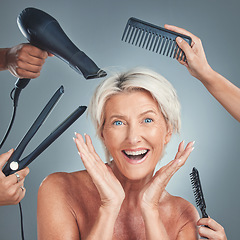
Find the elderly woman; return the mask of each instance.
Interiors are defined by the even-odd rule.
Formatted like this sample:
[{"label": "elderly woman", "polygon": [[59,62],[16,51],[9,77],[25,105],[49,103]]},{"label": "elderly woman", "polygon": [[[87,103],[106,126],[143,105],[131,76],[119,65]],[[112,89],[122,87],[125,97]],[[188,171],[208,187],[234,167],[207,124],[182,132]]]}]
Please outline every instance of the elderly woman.
[{"label": "elderly woman", "polygon": [[85,134],[85,142],[81,135],[76,133],[75,142],[86,170],[72,173],[55,173],[51,175],[44,181],[39,190],[38,205],[38,239],[52,239],[119,239],[123,240],[136,239],[166,239],[190,240],[197,239],[197,223],[199,216],[194,206],[182,198],[170,195],[165,189],[173,174],[184,164],[192,150],[194,142],[190,142],[184,148],[184,142],[180,143],[175,159],[171,161],[154,174],[155,167],[164,154],[164,150],[171,138],[173,132],[178,132],[180,127],[180,107],[175,90],[165,78],[154,72],[144,69],[135,69],[122,74],[117,74],[103,81],[96,90],[89,109],[98,134],[105,148],[107,164],[102,161],[95,151],[89,136]]}]

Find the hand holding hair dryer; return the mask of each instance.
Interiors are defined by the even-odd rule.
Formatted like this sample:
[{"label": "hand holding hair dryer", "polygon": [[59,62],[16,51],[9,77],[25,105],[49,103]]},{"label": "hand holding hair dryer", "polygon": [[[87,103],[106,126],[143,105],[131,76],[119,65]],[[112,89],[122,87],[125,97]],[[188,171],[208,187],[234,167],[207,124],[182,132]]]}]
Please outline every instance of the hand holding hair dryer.
[{"label": "hand holding hair dryer", "polygon": [[[19,15],[17,19],[17,23],[21,31],[31,44],[41,49],[53,54],[67,63],[75,70],[79,73],[83,75],[86,79],[90,79],[102,77],[106,77],[107,73],[99,68],[86,54],[77,48],[64,32],[57,20],[45,12],[35,8],[25,8]],[[28,84],[30,80],[25,78],[23,79],[18,78],[16,82],[14,88],[11,93],[11,97],[13,100],[13,111],[12,118],[10,122],[9,126],[0,144],[0,149],[1,149],[7,138],[12,128],[16,113],[16,109],[18,104],[19,97],[21,92]]]},{"label": "hand holding hair dryer", "polygon": [[43,11],[35,8],[26,8],[20,14],[17,19],[18,26],[22,33],[32,45],[33,45],[49,52],[66,62],[75,70],[79,73],[82,73],[85,78],[88,79],[103,77],[107,75],[106,72],[98,68],[96,64],[83,52],[77,48],[65,33],[59,24],[56,19],[51,16]]}]

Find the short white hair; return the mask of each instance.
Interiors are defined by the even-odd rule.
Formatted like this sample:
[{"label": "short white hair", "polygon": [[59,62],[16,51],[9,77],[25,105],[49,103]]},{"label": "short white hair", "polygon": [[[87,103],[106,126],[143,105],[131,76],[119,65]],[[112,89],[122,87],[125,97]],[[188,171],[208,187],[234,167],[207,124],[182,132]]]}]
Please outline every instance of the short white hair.
[{"label": "short white hair", "polygon": [[[167,125],[171,128],[173,132],[180,132],[181,123],[180,112],[180,104],[177,96],[176,91],[170,82],[166,80],[163,76],[151,70],[144,68],[135,68],[126,72],[120,73],[116,73],[109,77],[103,80],[103,81],[96,89],[89,106],[88,111],[90,115],[96,130],[96,132],[99,138],[102,139],[102,131],[104,126],[105,120],[105,106],[108,99],[112,96],[120,93],[124,93],[134,91],[141,91],[143,90],[148,91],[157,102],[162,113],[166,121]],[[106,154],[107,160],[109,162],[110,154],[106,148]]]}]

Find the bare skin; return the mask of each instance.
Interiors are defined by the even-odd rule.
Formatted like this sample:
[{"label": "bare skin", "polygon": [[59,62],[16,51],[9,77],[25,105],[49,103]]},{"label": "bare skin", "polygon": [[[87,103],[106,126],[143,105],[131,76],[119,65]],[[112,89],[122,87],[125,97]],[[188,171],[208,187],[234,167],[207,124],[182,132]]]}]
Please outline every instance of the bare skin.
[{"label": "bare skin", "polygon": [[[104,142],[114,159],[110,165],[104,163],[96,153],[92,144],[90,136],[85,135],[85,142],[81,134],[76,134],[75,142],[86,170],[73,173],[56,173],[49,176],[42,184],[39,190],[38,201],[38,239],[103,239],[126,240],[137,239],[141,240],[164,239],[190,240],[197,239],[196,221],[200,218],[194,206],[180,197],[175,197],[166,192],[165,188],[174,173],[182,167],[193,149],[193,142],[188,143],[184,148],[184,142],[180,143],[175,159],[162,168],[153,176],[154,170],[164,147],[169,141],[171,137],[171,129],[167,127],[165,120],[156,103],[148,93],[138,92],[128,94],[117,94],[116,97],[111,97],[105,107],[106,119],[102,134]],[[133,151],[148,149],[147,155],[136,165],[132,159],[127,160],[122,151]],[[114,138],[115,133],[119,138]]]},{"label": "bare skin", "polygon": [[[197,223],[197,224],[199,227],[199,235],[202,237],[204,237],[211,240],[227,240],[227,239],[224,228],[218,223],[216,221],[209,217],[210,218],[201,218]],[[206,227],[207,226],[209,227]]]},{"label": "bare skin", "polygon": [[179,36],[176,40],[178,45],[184,52],[186,54],[187,62],[179,61],[179,62],[186,67],[191,75],[201,81],[206,88],[216,99],[236,120],[240,122],[240,88],[239,88],[233,84],[227,79],[212,69],[210,65],[208,64],[202,44],[201,40],[196,36],[185,29],[170,25],[165,24],[165,28],[191,37],[193,41],[191,46]]},{"label": "bare skin", "polygon": [[[19,176],[20,178],[18,183],[17,178],[15,174],[10,175],[6,177],[2,171],[0,171],[0,206],[7,205],[14,205],[20,202],[24,197],[26,193],[26,189],[24,188],[20,188],[24,186],[25,177],[27,176],[29,172],[29,168],[26,168],[16,172]],[[5,164],[8,160],[13,152],[13,148],[8,152],[0,155],[0,169],[2,169]]]},{"label": "bare skin", "polygon": [[[41,70],[46,58],[53,55],[46,52],[40,49],[29,44],[20,44],[11,48],[0,48],[0,71],[9,70],[15,77],[22,78],[35,78],[39,76]],[[17,182],[17,178],[15,174],[9,176],[5,176],[1,170],[0,172],[0,206],[7,205],[13,205],[19,203],[24,197],[26,193],[26,189],[23,187],[25,178],[29,172],[29,168],[26,168],[17,172],[20,178],[20,182]],[[0,169],[2,169],[10,157],[14,149],[12,149],[8,152],[0,155]]]},{"label": "bare skin", "polygon": [[0,51],[0,71],[5,70],[9,70],[12,75],[19,78],[30,78],[30,79],[39,77],[42,69],[43,64],[44,64],[47,57],[49,56],[53,56],[53,55],[36,47],[29,44],[20,44],[11,48],[1,48]]}]

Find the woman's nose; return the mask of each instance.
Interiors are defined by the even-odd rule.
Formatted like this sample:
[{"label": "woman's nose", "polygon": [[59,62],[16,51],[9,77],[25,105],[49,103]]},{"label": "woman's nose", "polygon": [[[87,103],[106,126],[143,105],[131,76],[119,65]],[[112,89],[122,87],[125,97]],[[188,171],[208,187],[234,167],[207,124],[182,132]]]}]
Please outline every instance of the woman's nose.
[{"label": "woman's nose", "polygon": [[141,132],[139,127],[135,125],[131,126],[128,126],[127,139],[130,144],[135,145],[139,142],[141,141]]}]

